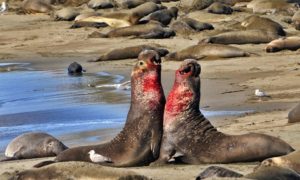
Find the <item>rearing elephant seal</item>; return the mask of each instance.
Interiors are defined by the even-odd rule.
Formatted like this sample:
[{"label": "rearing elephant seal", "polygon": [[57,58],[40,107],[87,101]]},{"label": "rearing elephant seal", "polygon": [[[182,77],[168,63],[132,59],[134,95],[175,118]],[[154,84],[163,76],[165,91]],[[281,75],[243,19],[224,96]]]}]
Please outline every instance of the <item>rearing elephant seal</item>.
[{"label": "rearing elephant seal", "polygon": [[37,158],[42,157],[46,157],[53,156],[57,155],[68,148],[61,142],[52,136],[48,134],[40,132],[36,132],[32,133],[26,133],[19,136],[12,140],[8,145],[5,152],[5,156],[8,157],[6,160],[21,159]]},{"label": "rearing elephant seal", "polygon": [[268,135],[252,133],[241,135],[228,135],[218,131],[202,114],[199,109],[200,93],[200,78],[199,76],[201,69],[200,65],[194,59],[186,59],[176,72],[174,85],[169,94],[167,100],[165,107],[163,127],[164,130],[159,159],[154,163],[155,165],[167,163],[175,153],[182,154],[182,156],[177,158],[183,162],[191,164],[212,163],[222,163],[243,162],[261,160],[271,157],[288,154],[294,150],[292,147],[282,140]]},{"label": "rearing elephant seal", "polygon": [[[72,148],[61,153],[56,157],[55,162],[70,161],[84,161],[98,163],[105,165],[122,167],[146,165],[157,159],[159,155],[159,151],[162,134],[162,126],[165,98],[161,83],[161,60],[158,54],[152,50],[145,50],[139,54],[138,61],[134,67],[131,76],[131,105],[124,128],[114,139],[107,143],[98,145],[84,146]],[[53,161],[46,161],[34,166],[39,167],[48,164],[53,163]]]}]

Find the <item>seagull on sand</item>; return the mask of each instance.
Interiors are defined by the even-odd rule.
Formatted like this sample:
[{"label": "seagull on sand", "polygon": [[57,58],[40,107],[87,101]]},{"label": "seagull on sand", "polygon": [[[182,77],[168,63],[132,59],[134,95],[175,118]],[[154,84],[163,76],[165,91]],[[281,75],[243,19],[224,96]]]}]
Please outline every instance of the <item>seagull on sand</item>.
[{"label": "seagull on sand", "polygon": [[271,97],[269,96],[265,93],[265,92],[258,89],[255,90],[255,95],[258,97]]},{"label": "seagull on sand", "polygon": [[0,13],[2,13],[6,11],[7,11],[8,8],[6,2],[2,2],[1,5],[0,9]]},{"label": "seagull on sand", "polygon": [[94,150],[90,150],[88,153],[90,158],[92,162],[96,163],[107,162],[112,162],[110,158],[103,156],[99,154],[96,154]]}]

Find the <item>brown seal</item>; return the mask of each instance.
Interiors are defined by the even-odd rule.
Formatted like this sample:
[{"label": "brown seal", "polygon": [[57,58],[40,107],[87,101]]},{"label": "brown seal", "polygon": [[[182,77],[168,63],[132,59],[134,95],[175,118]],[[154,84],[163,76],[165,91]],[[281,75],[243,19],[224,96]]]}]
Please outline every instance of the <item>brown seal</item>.
[{"label": "brown seal", "polygon": [[267,166],[276,166],[280,167],[293,169],[295,171],[300,174],[300,151],[296,151],[284,156],[270,158],[265,160],[261,163],[260,167]]},{"label": "brown seal", "polygon": [[293,15],[298,9],[297,4],[290,3],[289,4],[287,0],[252,0],[246,7],[253,10],[253,13],[262,13],[260,14],[270,13],[274,14],[275,13],[285,13],[291,15]]},{"label": "brown seal", "polygon": [[98,58],[94,60],[90,60],[89,62],[106,61],[115,60],[130,59],[137,58],[140,53],[145,50],[153,50],[155,51],[162,57],[169,53],[168,50],[160,48],[158,48],[152,45],[137,45],[139,46],[134,46],[123,48],[121,48],[115,49],[106,53],[102,55]]},{"label": "brown seal", "polygon": [[116,6],[116,5],[113,0],[90,0],[87,5],[88,5],[89,8],[97,10],[98,9],[103,9],[112,8]]},{"label": "brown seal", "polygon": [[236,47],[231,46],[227,45],[217,44],[197,44],[199,45],[194,45],[177,52],[168,54],[165,58],[167,60],[179,61],[183,61],[185,59],[197,59],[195,60],[204,59],[211,59],[226,58],[241,57],[250,56],[250,54]]},{"label": "brown seal", "polygon": [[24,1],[23,1],[21,6],[22,10],[26,13],[48,13],[52,12],[53,8],[50,4],[44,1],[40,0],[26,0]]},{"label": "brown seal", "polygon": [[174,84],[168,96],[165,107],[163,127],[164,131],[160,152],[160,156],[158,160],[154,162],[155,165],[164,164],[168,162],[176,153],[182,155],[179,157],[175,157],[180,161],[190,164],[215,163],[222,163],[245,162],[261,160],[271,157],[288,154],[294,150],[289,144],[278,138],[263,134],[252,133],[240,135],[230,135],[220,132],[204,117],[199,108],[200,100],[200,74],[201,68],[197,61],[192,59],[187,59],[181,64],[180,68],[176,71]]},{"label": "brown seal", "polygon": [[294,25],[296,30],[300,30],[300,10],[298,10],[293,16],[291,20],[293,24]]},{"label": "brown seal", "polygon": [[153,2],[157,4],[161,4],[161,1],[159,0],[125,0],[121,3],[121,7],[124,8],[125,8],[129,9],[134,8],[140,5],[150,1],[151,2]]},{"label": "brown seal", "polygon": [[53,16],[54,20],[59,21],[73,21],[76,17],[77,16],[80,14],[78,10],[76,8],[70,7],[67,7],[63,8],[59,10],[54,12]]},{"label": "brown seal", "polygon": [[207,12],[215,14],[232,14],[233,10],[230,6],[224,4],[219,2],[215,2],[209,6],[206,10],[207,10]]},{"label": "brown seal", "polygon": [[215,36],[214,36],[200,40],[200,43],[204,43],[203,42],[207,43],[226,44],[253,44],[268,43],[273,40],[279,38],[278,34],[273,32],[261,30],[247,30],[243,31],[234,31],[222,33]]},{"label": "brown seal", "polygon": [[199,31],[208,30],[213,30],[214,28],[211,24],[207,23],[200,22],[194,19],[190,18],[183,18],[179,20],[179,21],[172,23],[171,27],[175,32],[184,36],[199,32]]},{"label": "brown seal", "polygon": [[48,134],[40,132],[35,132],[33,133],[26,133],[19,136],[13,139],[8,145],[5,151],[5,156],[8,158],[5,160],[22,159],[26,159],[44,157],[54,156],[57,155],[63,151],[67,149],[67,147],[61,142],[52,136]]},{"label": "brown seal", "polygon": [[156,11],[152,13],[148,16],[144,18],[143,19],[143,20],[147,21],[154,20],[152,21],[157,21],[161,23],[166,26],[170,23],[172,19],[177,19],[178,12],[178,8],[176,7],[172,7],[168,9],[164,9]]},{"label": "brown seal", "polygon": [[287,49],[288,50],[294,50],[294,51],[300,48],[300,37],[296,36],[291,36],[293,37],[286,37],[277,39],[272,41],[268,44],[267,45],[265,49],[266,49],[266,52],[276,52]]},{"label": "brown seal", "polygon": [[[131,103],[126,122],[123,129],[114,139],[107,143],[98,145],[84,146],[72,148],[60,153],[56,158],[54,162],[70,161],[84,161],[98,163],[105,165],[122,167],[131,166],[139,166],[148,164],[158,158],[162,132],[162,124],[165,99],[161,83],[161,61],[159,56],[154,50],[145,50],[139,54],[138,61],[134,67],[131,76]],[[35,167],[39,167],[53,162],[49,161],[45,161],[36,165]]]},{"label": "brown seal", "polygon": [[291,123],[300,122],[300,103],[290,111],[288,115],[288,122]]}]

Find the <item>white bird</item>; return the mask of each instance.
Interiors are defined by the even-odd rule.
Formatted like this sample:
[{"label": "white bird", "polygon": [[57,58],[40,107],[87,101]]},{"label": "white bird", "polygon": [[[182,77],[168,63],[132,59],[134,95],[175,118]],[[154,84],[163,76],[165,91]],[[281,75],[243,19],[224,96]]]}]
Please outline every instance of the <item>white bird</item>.
[{"label": "white bird", "polygon": [[90,150],[88,153],[90,158],[92,162],[96,163],[107,162],[112,162],[110,158],[103,156],[99,154],[96,154],[94,150]]},{"label": "white bird", "polygon": [[2,13],[6,11],[7,11],[8,8],[6,2],[2,2],[1,5],[0,9],[0,13]]},{"label": "white bird", "polygon": [[269,97],[266,93],[258,89],[255,90],[255,95],[258,97]]}]

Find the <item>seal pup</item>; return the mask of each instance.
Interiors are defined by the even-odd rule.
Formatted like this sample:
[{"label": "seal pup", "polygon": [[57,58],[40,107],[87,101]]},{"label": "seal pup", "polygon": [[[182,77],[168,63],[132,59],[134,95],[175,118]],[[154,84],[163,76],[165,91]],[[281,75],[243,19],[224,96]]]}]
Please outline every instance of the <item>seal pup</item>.
[{"label": "seal pup", "polygon": [[250,54],[236,47],[231,46],[227,45],[215,44],[197,44],[199,45],[194,45],[186,48],[180,51],[168,54],[165,58],[166,60],[181,61],[190,58],[198,60],[206,58],[207,59],[208,59],[229,58],[250,56]]},{"label": "seal pup", "polygon": [[53,7],[49,4],[41,0],[24,0],[22,3],[21,8],[24,12],[25,13],[49,13],[53,11]]},{"label": "seal pup", "polygon": [[162,124],[165,99],[161,83],[161,60],[158,54],[152,50],[145,50],[139,54],[138,61],[135,65],[131,74],[131,103],[124,128],[114,139],[107,143],[103,144],[71,148],[59,154],[54,161],[47,161],[39,163],[34,167],[39,167],[56,162],[69,161],[81,161],[92,162],[88,153],[92,150],[97,154],[109,159],[112,161],[99,163],[104,165],[122,167],[137,166],[146,165],[158,158],[160,145],[162,134]]},{"label": "seal pup", "polygon": [[229,6],[221,3],[219,2],[215,2],[212,4],[206,9],[208,13],[219,14],[231,14],[233,13],[233,9]]},{"label": "seal pup", "polygon": [[288,123],[291,123],[300,122],[300,103],[292,109],[288,114]]},{"label": "seal pup", "polygon": [[5,151],[5,155],[7,158],[3,160],[5,161],[9,160],[24,159],[36,158],[43,157],[48,157],[57,155],[68,148],[67,146],[66,146],[61,142],[57,139],[50,135],[46,133],[40,132],[34,132],[32,133],[26,133],[18,136],[11,141],[8,145]]},{"label": "seal pup", "polygon": [[169,53],[169,51],[165,49],[154,47],[156,46],[148,45],[139,45],[137,46],[133,46],[124,48],[120,48],[112,50],[108,52],[93,60],[89,60],[88,62],[89,62],[108,61],[113,60],[130,59],[137,58],[140,53],[145,50],[153,50],[155,51],[162,57]]},{"label": "seal pup", "polygon": [[150,14],[149,16],[142,19],[140,20],[143,21],[147,21],[147,22],[151,20],[160,22],[161,23],[166,26],[170,23],[172,19],[177,19],[178,12],[178,8],[176,7],[172,7],[168,9],[164,9],[156,11]]},{"label": "seal pup", "polygon": [[268,43],[271,41],[280,37],[278,34],[273,32],[261,30],[245,30],[243,31],[234,31],[222,33],[214,36],[202,39],[199,43],[207,43],[226,44],[253,44]]},{"label": "seal pup", "polygon": [[272,52],[276,52],[287,49],[288,50],[292,50],[294,51],[299,49],[300,47],[300,37],[298,36],[294,36],[290,37],[285,37],[274,40],[267,44],[266,49],[265,47],[266,52],[270,53]]},{"label": "seal pup", "polygon": [[82,67],[79,63],[75,62],[71,63],[68,67],[68,74],[71,75],[82,75],[82,71],[83,73],[84,71]]},{"label": "seal pup", "polygon": [[200,74],[201,68],[197,61],[192,59],[185,59],[178,70],[176,70],[174,84],[168,96],[165,107],[163,127],[163,137],[161,146],[159,159],[151,164],[156,165],[165,164],[177,153],[182,155],[177,160],[190,164],[217,163],[222,163],[245,162],[261,160],[271,157],[288,154],[294,150],[289,144],[278,138],[267,135],[254,133],[239,135],[228,135],[218,131],[203,115],[200,111],[199,105],[200,103]]}]

